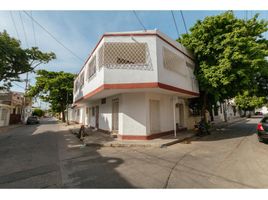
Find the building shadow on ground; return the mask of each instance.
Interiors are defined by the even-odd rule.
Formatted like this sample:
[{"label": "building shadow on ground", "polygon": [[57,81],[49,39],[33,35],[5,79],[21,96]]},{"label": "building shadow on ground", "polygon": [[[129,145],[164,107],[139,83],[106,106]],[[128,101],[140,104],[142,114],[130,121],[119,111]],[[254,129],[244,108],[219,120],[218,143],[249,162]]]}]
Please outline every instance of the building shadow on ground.
[{"label": "building shadow on ground", "polygon": [[[1,145],[0,150],[1,155],[0,160],[1,164],[0,169],[0,188],[133,188],[133,186],[115,169],[125,161],[115,156],[104,156],[99,153],[100,147],[85,147],[77,137],[72,134],[67,130],[57,130],[58,128],[53,125],[59,122],[53,121],[41,121],[41,123],[36,125],[25,125],[25,132],[21,127],[14,129],[4,137],[0,138]],[[41,125],[52,125],[51,128],[47,126],[42,133]],[[31,134],[38,129],[38,134]]]},{"label": "building shadow on ground", "polygon": [[231,139],[249,136],[256,134],[257,123],[247,123],[250,121],[246,121],[246,123],[236,124],[235,126],[221,127],[214,129],[216,130],[211,131],[211,134],[206,136],[200,137],[199,137],[195,140],[200,141],[215,141],[220,140]]}]

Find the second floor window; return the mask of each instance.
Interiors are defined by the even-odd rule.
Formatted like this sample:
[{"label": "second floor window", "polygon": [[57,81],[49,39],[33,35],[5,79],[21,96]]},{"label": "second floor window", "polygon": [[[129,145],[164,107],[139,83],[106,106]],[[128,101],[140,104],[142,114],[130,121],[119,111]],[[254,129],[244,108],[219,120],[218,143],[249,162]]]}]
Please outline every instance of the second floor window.
[{"label": "second floor window", "polygon": [[149,51],[148,44],[146,43],[128,42],[105,42],[102,46],[99,51],[99,67],[114,68],[133,69],[137,69],[150,70],[151,65],[151,61]]},{"label": "second floor window", "polygon": [[80,83],[80,88],[82,88],[84,84],[84,72],[82,72],[79,79]]},{"label": "second floor window", "polygon": [[91,60],[88,65],[88,70],[87,68],[88,72],[88,77],[86,78],[90,79],[96,72],[96,57],[94,56]]},{"label": "second floor window", "polygon": [[163,63],[165,68],[177,73],[178,73],[184,76],[188,73],[186,73],[186,69],[185,67],[186,63],[184,59],[184,58],[172,51],[165,47],[163,47]]}]

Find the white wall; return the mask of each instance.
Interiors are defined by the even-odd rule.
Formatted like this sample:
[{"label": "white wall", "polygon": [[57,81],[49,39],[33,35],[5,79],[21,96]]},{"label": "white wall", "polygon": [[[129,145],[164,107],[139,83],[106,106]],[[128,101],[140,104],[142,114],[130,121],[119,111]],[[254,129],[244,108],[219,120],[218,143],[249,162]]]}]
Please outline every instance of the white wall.
[{"label": "white wall", "polygon": [[122,135],[146,135],[147,130],[146,129],[146,112],[147,110],[145,102],[145,94],[143,93],[124,93],[126,94],[122,94],[122,99],[119,103],[119,134]]},{"label": "white wall", "polygon": [[[197,81],[196,81],[192,78],[193,74],[186,65],[186,61],[194,66],[195,65],[193,61],[184,55],[176,49],[165,42],[159,38],[157,38],[157,53],[158,73],[158,81],[162,83],[176,87],[190,91],[194,92],[199,93],[198,85]],[[183,60],[184,60],[178,67],[182,73],[177,73],[164,67],[163,47],[167,48],[170,51],[175,54]]]},{"label": "white wall", "polygon": [[[75,101],[89,93],[93,91],[104,84],[137,83],[155,82],[159,82],[191,91],[198,93],[198,85],[196,81],[192,78],[192,74],[186,66],[186,61],[194,66],[194,62],[185,56],[177,50],[168,44],[158,37],[153,35],[152,36],[146,35],[148,36],[128,36],[104,37],[91,57],[87,62],[85,66],[82,70],[80,74],[84,72],[84,85],[82,89],[74,92],[74,101]],[[151,69],[110,69],[98,66],[99,51],[104,42],[132,42],[147,43],[149,51],[150,57]],[[163,54],[162,50],[164,46],[179,56],[183,58],[185,62],[179,67],[183,68],[185,72],[185,76],[179,74],[167,69],[163,65]],[[94,57],[96,55],[96,74],[89,80],[87,76],[88,65]],[[175,46],[188,54],[189,54],[185,48],[178,43],[161,34],[166,39]],[[155,31],[150,31],[154,33]],[[157,30],[156,32],[159,34]]]},{"label": "white wall", "polygon": [[[7,126],[9,125],[10,113],[10,108],[5,106],[1,107],[3,106],[0,106],[0,127],[3,126]],[[2,116],[3,112],[2,114],[3,111],[4,110],[6,111],[6,115],[4,116]]]}]

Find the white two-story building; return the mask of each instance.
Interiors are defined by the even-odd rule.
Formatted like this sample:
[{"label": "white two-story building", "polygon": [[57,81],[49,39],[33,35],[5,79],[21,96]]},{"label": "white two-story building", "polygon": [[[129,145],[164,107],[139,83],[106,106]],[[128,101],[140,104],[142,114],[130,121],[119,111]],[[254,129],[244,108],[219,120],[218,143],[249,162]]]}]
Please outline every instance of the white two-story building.
[{"label": "white two-story building", "polygon": [[186,128],[192,129],[195,122],[199,121],[199,117],[193,116],[188,106],[188,99],[199,96],[198,84],[194,75],[194,69],[195,65],[193,55],[184,47],[164,34],[156,30],[146,31],[111,33],[105,33],[98,43],[80,71],[74,83],[73,102],[73,111],[69,118],[74,121],[109,132],[117,134],[119,139],[131,139],[135,140],[156,138],[165,134],[170,134]]}]

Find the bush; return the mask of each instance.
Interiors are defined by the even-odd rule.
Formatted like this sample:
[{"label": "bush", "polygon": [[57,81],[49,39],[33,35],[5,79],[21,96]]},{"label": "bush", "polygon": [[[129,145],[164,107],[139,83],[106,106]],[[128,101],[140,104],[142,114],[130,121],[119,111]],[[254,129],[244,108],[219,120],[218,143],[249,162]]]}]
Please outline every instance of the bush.
[{"label": "bush", "polygon": [[35,116],[41,117],[44,116],[45,112],[42,110],[38,108],[36,108],[35,110],[34,108],[32,115]]}]

